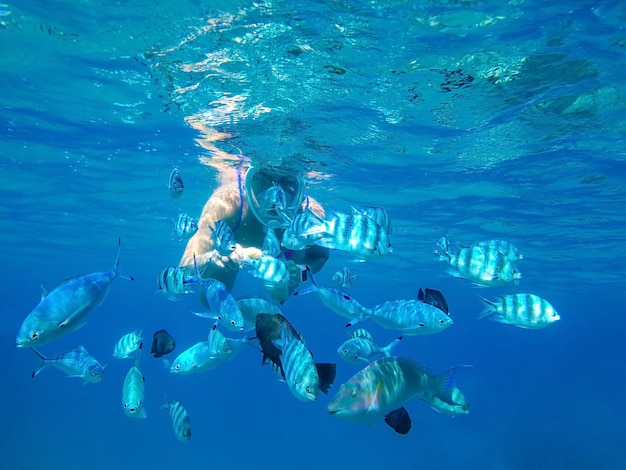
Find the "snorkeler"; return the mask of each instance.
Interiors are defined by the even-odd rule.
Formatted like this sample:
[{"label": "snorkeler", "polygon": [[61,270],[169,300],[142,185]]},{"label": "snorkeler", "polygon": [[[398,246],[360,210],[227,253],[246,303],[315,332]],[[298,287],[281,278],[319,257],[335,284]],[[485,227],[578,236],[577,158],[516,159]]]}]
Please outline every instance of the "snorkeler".
[{"label": "snorkeler", "polygon": [[[245,257],[248,247],[262,247],[267,228],[271,228],[279,232],[283,230],[279,227],[283,221],[282,213],[276,210],[275,198],[276,188],[283,188],[285,199],[285,206],[295,213],[301,213],[306,207],[321,217],[325,217],[324,210],[318,202],[304,194],[305,183],[302,177],[293,175],[280,169],[268,167],[256,168],[245,170],[245,184],[241,183],[241,178],[236,182],[219,186],[213,193],[205,204],[198,222],[199,229],[189,240],[180,262],[181,267],[192,267],[195,255],[197,265],[204,278],[218,279],[230,290],[234,283],[241,263]],[[268,288],[269,296],[282,303],[301,281],[307,264],[314,274],[323,267],[329,256],[329,249],[317,246],[311,246],[297,251],[282,249],[290,279],[288,292]],[[212,229],[219,221],[223,221],[233,230],[238,247],[226,256],[219,254],[216,249]]]}]

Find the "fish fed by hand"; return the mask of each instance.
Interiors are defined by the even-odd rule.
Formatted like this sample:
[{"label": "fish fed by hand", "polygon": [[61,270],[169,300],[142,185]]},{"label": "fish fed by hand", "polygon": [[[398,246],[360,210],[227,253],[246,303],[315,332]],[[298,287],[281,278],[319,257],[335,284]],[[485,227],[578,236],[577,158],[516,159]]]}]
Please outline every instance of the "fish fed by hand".
[{"label": "fish fed by hand", "polygon": [[381,357],[389,357],[392,349],[402,340],[402,336],[398,337],[386,346],[382,347],[375,343],[371,334],[367,331],[363,329],[355,329],[350,336],[350,338],[341,345],[337,351],[340,357],[346,361],[355,364],[369,363]]},{"label": "fish fed by hand", "polygon": [[157,331],[153,334],[153,338],[151,343],[150,352],[154,358],[159,358],[170,353],[175,349],[176,345],[175,340],[165,329],[162,329]]},{"label": "fish fed by hand", "polygon": [[209,333],[207,340],[195,344],[181,353],[173,362],[170,368],[170,372],[176,374],[191,374],[210,370],[234,358],[244,345],[250,344],[251,338],[228,338],[214,325]]},{"label": "fish fed by hand", "polygon": [[534,294],[522,293],[521,294],[501,295],[498,301],[490,301],[479,296],[480,300],[487,306],[478,318],[482,318],[491,315],[493,320],[499,322],[513,325],[519,327],[529,329],[541,329],[547,327],[560,319],[559,315],[552,305],[544,299]]},{"label": "fish fed by hand", "polygon": [[353,285],[353,283],[356,278],[348,268],[344,267],[333,275],[332,280],[336,283],[341,287],[345,288]]},{"label": "fish fed by hand", "polygon": [[336,376],[336,364],[319,364],[314,362],[312,354],[306,346],[299,335],[294,335],[284,322],[281,326],[280,338],[272,342],[281,352],[280,358],[284,372],[284,379],[293,395],[300,400],[305,402],[317,400],[318,392],[327,393]]},{"label": "fish fed by hand", "polygon": [[198,220],[186,213],[180,213],[178,217],[177,221],[175,221],[175,230],[178,240],[182,241],[187,240],[193,236],[198,230]]},{"label": "fish fed by hand", "polygon": [[438,248],[434,253],[439,256],[439,260],[449,265],[448,273],[454,277],[462,278],[473,282],[477,285],[486,287],[501,286],[509,284],[518,284],[522,276],[514,263],[505,255],[495,248],[477,244],[469,246],[452,247],[448,238],[443,236],[438,242]]},{"label": "fish fed by hand", "polygon": [[453,323],[451,318],[438,308],[418,300],[409,300],[399,299],[381,303],[372,309],[371,318],[385,328],[399,331],[407,335],[421,335],[438,333],[450,327]]},{"label": "fish fed by hand", "polygon": [[142,342],[141,331],[136,330],[124,335],[120,338],[114,347],[113,356],[120,359],[129,358],[132,353],[142,348]]},{"label": "fish fed by hand", "polygon": [[190,440],[192,435],[191,430],[190,418],[186,410],[180,402],[175,400],[169,401],[167,397],[165,397],[165,403],[162,407],[163,410],[168,411],[172,422],[174,434],[180,442],[186,442]]},{"label": "fish fed by hand", "polygon": [[62,282],[46,295],[44,290],[40,303],[27,316],[20,327],[16,339],[16,347],[33,347],[47,343],[81,327],[85,324],[87,316],[98,306],[103,302],[114,280],[120,277],[133,281],[132,277],[119,271],[119,248],[120,242],[118,238],[118,254],[113,268],[107,271],[96,272],[71,278]]},{"label": "fish fed by hand", "polygon": [[185,267],[168,267],[162,270],[161,270],[157,277],[157,291],[163,294],[168,300],[175,301],[178,295],[193,292],[192,284],[186,282],[190,275]]},{"label": "fish fed by hand", "polygon": [[213,242],[214,249],[222,256],[229,256],[236,248],[236,242],[234,232],[225,221],[221,220],[216,222],[214,226],[210,226],[211,234],[211,239]]},{"label": "fish fed by hand", "polygon": [[454,377],[456,371],[460,366],[454,367],[439,375],[435,375],[422,365],[409,359],[398,357],[385,357],[370,364],[357,373],[341,386],[339,390],[328,405],[327,409],[331,415],[344,420],[373,425],[381,421],[393,411],[398,409],[414,397],[430,403],[436,398],[451,405],[456,405],[451,392],[456,388]]},{"label": "fish fed by hand", "polygon": [[179,170],[177,166],[174,166],[170,172],[168,182],[168,186],[170,193],[173,197],[180,197],[184,190],[184,183],[181,175]]},{"label": "fish fed by hand", "polygon": [[123,384],[122,397],[122,405],[125,413],[128,417],[135,418],[146,418],[147,414],[143,403],[145,392],[145,379],[138,367],[140,349],[137,354],[135,364],[131,367],[126,376]]},{"label": "fish fed by hand", "polygon": [[67,375],[67,377],[78,377],[83,379],[85,383],[95,383],[100,382],[104,374],[104,367],[94,358],[88,353],[84,347],[80,346],[78,348],[49,357],[44,356],[36,349],[32,348],[33,352],[38,356],[41,361],[40,367],[33,372],[31,377],[35,377],[45,368],[49,366],[55,367]]}]

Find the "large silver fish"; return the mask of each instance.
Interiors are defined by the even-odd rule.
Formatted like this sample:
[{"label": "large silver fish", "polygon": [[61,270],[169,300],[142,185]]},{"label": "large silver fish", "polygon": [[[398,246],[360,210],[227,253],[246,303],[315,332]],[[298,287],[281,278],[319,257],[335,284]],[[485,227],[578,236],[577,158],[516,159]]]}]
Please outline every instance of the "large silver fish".
[{"label": "large silver fish", "polygon": [[126,376],[123,384],[122,397],[122,403],[125,414],[132,418],[146,418],[147,414],[143,403],[145,392],[144,384],[145,380],[143,375],[138,367],[138,363],[139,353],[135,363],[136,364],[131,367]]},{"label": "large silver fish", "polygon": [[341,419],[372,425],[383,419],[390,412],[399,408],[405,403],[415,397],[419,398],[429,403],[437,399],[452,405],[456,405],[451,393],[456,387],[454,383],[454,375],[458,367],[452,368],[439,375],[435,375],[422,365],[409,359],[397,357],[386,357],[373,362],[357,373],[342,385],[327,407],[330,414]]},{"label": "large silver fish", "polygon": [[141,330],[136,330],[132,332],[124,335],[118,340],[118,341],[114,347],[113,356],[120,359],[129,358],[132,353],[142,348],[142,343]]},{"label": "large silver fish", "polygon": [[371,334],[363,329],[356,329],[351,335],[349,339],[342,343],[336,352],[346,361],[355,364],[369,363],[383,356],[388,357],[392,349],[402,340],[402,336],[398,337],[386,346],[382,347],[375,343]]},{"label": "large silver fish", "polygon": [[493,314],[492,320],[513,325],[523,328],[534,329],[541,329],[546,327],[559,320],[560,316],[550,303],[537,295],[525,293],[519,294],[501,295],[498,301],[493,302],[479,296],[480,300],[487,306],[478,318],[482,318]]},{"label": "large silver fish", "polygon": [[396,330],[408,335],[415,335],[432,334],[440,332],[451,326],[453,322],[452,319],[441,310],[429,304],[416,300],[406,300],[400,299],[398,300],[386,301],[373,308],[371,312],[371,318],[385,328]]},{"label": "large silver fish", "polygon": [[[60,337],[84,325],[87,315],[103,302],[113,281],[119,276],[131,280],[134,278],[119,271],[119,248],[114,266],[111,270],[92,273],[71,278],[62,282],[49,293],[43,293],[41,301],[27,316],[20,327],[16,339],[16,347],[30,347],[42,345]],[[120,243],[118,239],[118,247]]]},{"label": "large silver fish", "polygon": [[188,442],[191,438],[191,428],[190,419],[186,410],[181,403],[175,400],[169,401],[167,397],[164,398],[166,402],[162,407],[162,409],[168,411],[172,422],[174,433],[180,442]]},{"label": "large silver fish", "polygon": [[85,383],[95,383],[102,380],[104,372],[104,367],[94,358],[88,353],[84,347],[80,346],[78,348],[49,357],[44,356],[34,348],[32,348],[33,352],[40,358],[42,362],[39,368],[32,373],[33,378],[49,365],[60,370],[69,377],[79,377],[83,379]]}]

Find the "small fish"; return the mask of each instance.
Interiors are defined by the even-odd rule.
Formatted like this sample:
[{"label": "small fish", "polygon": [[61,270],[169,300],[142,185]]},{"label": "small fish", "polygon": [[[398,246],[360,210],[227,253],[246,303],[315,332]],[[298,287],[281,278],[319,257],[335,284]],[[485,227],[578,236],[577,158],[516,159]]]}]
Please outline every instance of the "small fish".
[{"label": "small fish", "polygon": [[412,422],[409,414],[405,408],[401,407],[388,413],[384,418],[385,422],[393,429],[400,434],[406,435],[411,430]]},{"label": "small fish", "polygon": [[262,249],[263,253],[276,258],[279,256],[281,251],[280,246],[280,241],[279,241],[274,228],[268,227],[264,227],[265,232],[266,234],[263,243]]},{"label": "small fish", "polygon": [[281,351],[280,355],[284,373],[284,378],[292,394],[301,401],[317,401],[318,390],[327,393],[334,380],[336,373],[336,364],[316,364],[310,351],[301,339],[300,335],[294,335],[284,322],[281,326],[281,334],[279,339],[272,342]]},{"label": "small fish", "polygon": [[515,261],[522,260],[523,256],[519,249],[508,241],[498,240],[488,240],[477,243],[477,245],[483,247],[497,251],[504,255],[508,260]]},{"label": "small fish", "polygon": [[174,338],[164,329],[162,329],[157,331],[153,334],[153,338],[151,344],[150,352],[154,358],[159,358],[170,353],[174,350],[176,345]]},{"label": "small fish", "polygon": [[522,276],[515,264],[498,250],[490,247],[476,245],[456,247],[452,247],[447,237],[442,237],[438,243],[438,249],[434,251],[439,257],[440,261],[447,263],[450,267],[448,271],[450,275],[472,281],[479,286],[500,286],[512,283],[518,284]]},{"label": "small fish", "polygon": [[340,286],[346,288],[344,287],[352,286],[354,281],[356,278],[346,266],[333,275],[332,280]]},{"label": "small fish", "polygon": [[126,376],[123,384],[122,399],[122,403],[125,414],[132,418],[146,418],[147,414],[143,404],[145,389],[144,384],[145,380],[143,375],[139,369],[136,361],[135,365],[131,367]]},{"label": "small fish", "polygon": [[431,305],[439,309],[445,313],[445,314],[449,315],[449,309],[447,301],[441,292],[437,290],[426,288],[424,292],[420,287],[418,294],[417,299],[423,302]]},{"label": "small fish", "polygon": [[337,212],[333,213],[330,219],[325,220],[323,227],[316,226],[301,234],[303,237],[315,234],[322,236],[315,240],[315,244],[324,247],[344,251],[364,259],[368,258],[373,255],[383,256],[392,252],[392,246],[389,240],[389,235],[386,229],[375,222],[372,218],[365,214],[354,211],[348,214]]},{"label": "small fish", "polygon": [[419,398],[430,403],[436,398],[451,405],[456,405],[450,392],[456,387],[454,377],[456,372],[462,365],[451,368],[439,375],[435,375],[422,365],[409,359],[397,357],[385,357],[370,364],[358,372],[342,385],[327,407],[330,414],[341,419],[373,425],[414,397]]},{"label": "small fish", "polygon": [[34,348],[32,348],[33,352],[40,358],[42,362],[39,368],[32,373],[31,377],[36,377],[45,367],[52,366],[62,371],[69,377],[79,377],[83,379],[85,383],[93,383],[100,382],[104,374],[104,367],[94,358],[88,353],[84,347],[80,346],[76,349],[61,353],[51,357],[46,357]]},{"label": "small fish", "polygon": [[371,314],[371,318],[385,328],[397,330],[402,332],[407,335],[418,335],[439,333],[452,325],[452,319],[441,310],[429,304],[416,300],[400,300],[386,301],[374,307]]},{"label": "small fish", "polygon": [[486,306],[485,310],[480,314],[479,319],[495,313],[492,319],[499,322],[514,325],[522,328],[535,329],[539,329],[544,328],[559,320],[560,316],[549,302],[534,294],[520,293],[522,294],[503,295],[499,296],[499,301],[493,302],[479,296],[480,299]]},{"label": "small fish", "polygon": [[184,189],[184,185],[182,177],[177,166],[174,166],[171,171],[169,175],[168,187],[171,195],[175,197],[179,197],[183,193]]},{"label": "small fish", "polygon": [[235,235],[232,229],[222,220],[215,223],[215,226],[210,226],[211,234],[211,238],[213,241],[213,246],[221,256],[229,256],[236,247]]},{"label": "small fish", "polygon": [[157,286],[158,292],[162,293],[166,298],[172,301],[177,300],[177,295],[182,294],[186,294],[192,292],[191,285],[186,282],[190,275],[185,267],[168,267],[162,270],[161,270],[157,277]]},{"label": "small fish", "polygon": [[402,336],[397,338],[386,346],[382,347],[375,343],[370,333],[363,329],[355,329],[349,339],[340,346],[337,351],[340,356],[348,362],[356,364],[369,363],[383,356],[387,357],[390,356],[390,351],[402,340]]},{"label": "small fish", "polygon": [[234,298],[223,283],[216,279],[210,278],[205,279],[200,276],[197,265],[195,255],[194,258],[194,267],[195,275],[187,278],[185,283],[197,283],[200,287],[209,307],[209,312],[193,312],[198,316],[218,320],[221,325],[231,331],[243,331],[245,327],[244,318]]},{"label": "small fish", "polygon": [[174,433],[180,442],[188,442],[191,438],[191,428],[190,419],[187,412],[181,403],[175,400],[170,402],[166,396],[165,399],[166,403],[162,407],[162,409],[169,412],[172,421]]},{"label": "small fish", "polygon": [[116,344],[114,348],[113,355],[114,357],[122,359],[125,358],[129,358],[132,353],[142,348],[142,342],[141,331],[136,330],[131,333],[126,334],[121,337]]},{"label": "small fish", "polygon": [[180,213],[176,222],[175,223],[175,228],[176,234],[179,240],[187,240],[193,236],[198,230],[198,220],[185,213]]},{"label": "small fish", "polygon": [[103,302],[113,281],[118,277],[122,277],[132,281],[132,277],[119,271],[119,247],[122,242],[118,238],[118,253],[113,268],[107,271],[96,272],[71,278],[62,282],[49,293],[43,291],[41,301],[27,316],[19,329],[16,339],[16,347],[33,347],[47,343],[81,327],[85,324],[87,316],[98,306]]},{"label": "small fish", "polygon": [[245,344],[250,344],[250,338],[245,338],[237,339],[225,337],[223,333],[214,325],[209,333],[207,340],[195,344],[181,353],[173,362],[170,368],[170,372],[176,374],[189,374],[201,372],[213,369],[223,363],[233,359]]},{"label": "small fish", "polygon": [[337,289],[320,286],[317,283],[309,267],[307,265],[307,277],[311,281],[310,285],[294,292],[293,296],[303,295],[312,292],[316,292],[324,305],[336,313],[350,320],[349,326],[353,325],[365,319],[371,315],[371,310],[363,306],[351,296],[347,293]]},{"label": "small fish", "polygon": [[324,220],[310,209],[306,209],[294,217],[284,232],[281,241],[281,245],[290,250],[301,250],[309,246],[313,246],[316,240],[320,240],[325,234],[326,225]]},{"label": "small fish", "polygon": [[290,280],[289,271],[284,261],[267,254],[264,254],[260,257],[255,259],[251,258],[241,264],[242,268],[247,272],[253,276],[260,279],[274,287],[280,287],[287,286]]},{"label": "small fish", "polygon": [[273,314],[277,314],[281,313],[280,308],[273,303],[260,297],[254,296],[248,296],[237,299],[236,301],[239,308],[242,313],[244,320],[244,331],[252,330],[256,328],[256,316],[261,313]]}]

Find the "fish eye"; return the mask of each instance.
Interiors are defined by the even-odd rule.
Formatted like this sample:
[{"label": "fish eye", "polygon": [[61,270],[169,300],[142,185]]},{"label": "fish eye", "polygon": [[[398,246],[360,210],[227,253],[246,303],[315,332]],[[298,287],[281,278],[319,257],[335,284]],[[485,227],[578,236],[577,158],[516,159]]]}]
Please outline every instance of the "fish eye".
[{"label": "fish eye", "polygon": [[231,325],[235,326],[236,324],[235,320],[231,320]]},{"label": "fish eye", "polygon": [[425,326],[425,324],[423,323],[419,323],[418,325],[420,328]]},{"label": "fish eye", "polygon": [[180,370],[181,367],[180,364],[177,364],[173,367],[177,370]]},{"label": "fish eye", "polygon": [[353,391],[351,395],[353,397],[351,398],[356,398],[357,396],[357,392],[355,391]]},{"label": "fish eye", "polygon": [[142,405],[142,401],[140,400],[139,399],[138,406],[141,406]]},{"label": "fish eye", "polygon": [[123,404],[124,408],[127,408],[129,406],[127,405],[129,404],[125,403]]},{"label": "fish eye", "polygon": [[347,355],[349,351],[346,349],[344,349],[343,352],[346,356]]},{"label": "fish eye", "polygon": [[445,320],[444,319],[440,319],[439,322],[442,326],[445,322]]},{"label": "fish eye", "polygon": [[306,387],[306,392],[309,393],[313,392],[312,391],[311,387],[309,386]]},{"label": "fish eye", "polygon": [[33,340],[37,339],[39,335],[38,332],[32,331],[34,332],[31,332],[29,336],[31,340]]}]

